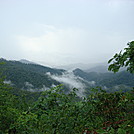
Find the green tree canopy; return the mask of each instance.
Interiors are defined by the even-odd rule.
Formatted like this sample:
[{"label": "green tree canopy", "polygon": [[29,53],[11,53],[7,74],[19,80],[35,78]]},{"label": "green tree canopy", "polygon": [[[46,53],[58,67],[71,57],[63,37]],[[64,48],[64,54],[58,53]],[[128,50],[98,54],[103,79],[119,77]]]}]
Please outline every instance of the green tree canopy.
[{"label": "green tree canopy", "polygon": [[117,53],[112,57],[114,58],[112,58],[107,62],[109,63],[113,62],[113,63],[109,65],[108,70],[111,71],[116,72],[114,73],[118,72],[121,67],[127,67],[127,71],[131,72],[129,73],[134,73],[134,41],[129,42],[127,43],[128,47],[126,49],[125,47],[123,53],[121,50],[118,55]]}]

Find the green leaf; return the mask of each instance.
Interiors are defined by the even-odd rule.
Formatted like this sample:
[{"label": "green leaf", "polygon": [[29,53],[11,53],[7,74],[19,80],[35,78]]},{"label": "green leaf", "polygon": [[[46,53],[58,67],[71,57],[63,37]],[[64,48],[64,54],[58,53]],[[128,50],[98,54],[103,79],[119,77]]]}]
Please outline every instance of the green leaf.
[{"label": "green leaf", "polygon": [[108,62],[108,65],[113,59],[115,58],[111,58]]},{"label": "green leaf", "polygon": [[101,134],[107,133],[106,132],[106,130],[102,129],[97,130],[95,131]]},{"label": "green leaf", "polygon": [[117,134],[126,134],[126,131],[124,129],[120,128],[117,130]]}]

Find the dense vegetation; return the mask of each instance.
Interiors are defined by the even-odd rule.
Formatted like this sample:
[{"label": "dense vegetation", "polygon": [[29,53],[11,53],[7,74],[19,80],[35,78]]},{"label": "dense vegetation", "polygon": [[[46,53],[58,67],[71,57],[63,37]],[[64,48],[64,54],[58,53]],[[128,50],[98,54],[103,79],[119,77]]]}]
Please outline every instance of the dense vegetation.
[{"label": "dense vegetation", "polygon": [[17,134],[42,134],[46,133],[51,134],[59,134],[63,133],[65,134],[84,133],[88,134],[93,133],[109,133],[113,134],[115,133],[124,134],[128,133],[133,134],[134,130],[134,119],[133,121],[134,113],[134,109],[133,105],[134,97],[134,92],[128,93],[117,92],[113,93],[107,93],[100,89],[96,90],[93,94],[90,94],[88,98],[81,99],[77,97],[74,90],[68,94],[64,94],[60,88],[58,87],[48,90],[42,93],[38,100],[33,103],[27,103],[24,98],[22,100],[16,96],[11,94],[6,90],[11,90],[9,86],[1,82],[0,95],[1,95],[0,106],[0,127],[1,133]]},{"label": "dense vegetation", "polygon": [[119,54],[117,53],[112,57],[114,58],[112,58],[107,62],[110,63],[113,61],[113,62],[109,67],[108,69],[111,71],[116,72],[118,72],[121,67],[127,67],[127,71],[131,72],[129,73],[134,73],[134,41],[132,41],[127,44],[128,46],[129,47],[125,48],[123,53],[122,54],[122,49]]},{"label": "dense vegetation", "polygon": [[[0,133],[3,134],[133,134],[134,132],[134,91],[124,92],[119,92],[109,93],[105,91],[100,88],[96,88],[92,89],[92,93],[86,98],[79,98],[76,94],[76,89],[67,94],[64,93],[61,85],[42,92],[38,100],[29,102],[26,97],[22,95],[18,96],[12,93],[13,88],[3,82],[4,79],[1,75],[0,84]],[[134,66],[131,66],[131,73],[133,68],[134,71]],[[119,61],[116,65],[121,63]],[[110,67],[114,69],[114,66]]]},{"label": "dense vegetation", "polygon": [[[15,91],[21,92],[20,89],[22,89],[28,91],[41,91],[50,88],[54,85],[58,85],[62,83],[57,80],[53,79],[51,76],[52,75],[60,77],[62,77],[62,73],[63,73],[67,72],[64,70],[52,68],[47,67],[35,64],[27,63],[25,63],[25,64],[18,61],[8,61],[4,59],[0,59],[0,62],[6,63],[0,66],[0,70],[2,71],[4,77],[5,76],[6,76],[5,80],[6,83],[10,83],[14,89],[17,89]],[[89,94],[91,88],[96,86],[107,87],[108,92],[109,91],[113,91],[120,90],[119,88],[117,89],[116,90],[115,86],[121,86],[123,91],[130,90],[131,90],[134,85],[134,74],[132,74],[126,71],[122,71],[116,74],[110,73],[105,73],[89,72],[85,72],[79,69],[75,69],[73,72],[74,76],[78,78],[82,78],[81,83],[83,83],[84,86],[85,84],[86,94]],[[70,88],[67,84],[64,86],[64,90],[68,91],[71,89]],[[90,84],[93,80],[95,84]],[[47,75],[49,73],[51,73],[51,75]]]},{"label": "dense vegetation", "polygon": [[33,85],[33,88],[38,89],[43,87],[44,84],[47,87],[51,87],[51,85],[59,85],[60,83],[51,78],[46,75],[47,71],[48,72],[52,73],[50,74],[61,75],[64,70],[56,69],[54,69],[35,64],[25,64],[18,61],[8,61],[4,59],[0,59],[0,62],[6,63],[0,66],[0,70],[1,70],[4,76],[6,76],[6,80],[11,80],[11,82],[15,85],[13,86],[21,89],[22,88],[26,89],[25,88],[27,87],[24,87],[26,82],[28,82]]},{"label": "dense vegetation", "polygon": [[79,69],[76,69],[73,71],[75,75],[80,77],[88,81],[95,81],[97,86],[101,86],[99,85],[103,86],[110,87],[118,85],[125,85],[131,87],[133,87],[134,85],[134,74],[132,74],[126,71],[122,71],[115,74],[111,73],[104,73],[90,72],[88,73],[83,71]]}]

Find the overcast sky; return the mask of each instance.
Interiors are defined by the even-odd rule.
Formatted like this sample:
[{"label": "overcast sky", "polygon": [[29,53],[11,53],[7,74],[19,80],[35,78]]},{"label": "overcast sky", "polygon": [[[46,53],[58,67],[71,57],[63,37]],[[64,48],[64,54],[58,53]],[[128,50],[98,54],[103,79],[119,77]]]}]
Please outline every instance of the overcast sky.
[{"label": "overcast sky", "polygon": [[89,63],[106,62],[110,58],[117,52],[126,47],[127,42],[134,40],[134,0],[0,0],[0,57],[16,60],[25,59],[37,62],[42,62],[47,65],[53,65],[57,66],[75,63]]}]

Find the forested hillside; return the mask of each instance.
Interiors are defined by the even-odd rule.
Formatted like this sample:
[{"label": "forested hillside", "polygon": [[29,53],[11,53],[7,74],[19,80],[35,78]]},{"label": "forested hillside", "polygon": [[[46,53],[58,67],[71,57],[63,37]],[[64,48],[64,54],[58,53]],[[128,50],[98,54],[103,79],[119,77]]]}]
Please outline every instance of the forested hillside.
[{"label": "forested hillside", "polygon": [[125,93],[122,92],[108,93],[101,89],[94,89],[87,98],[79,98],[76,93],[75,89],[71,92],[67,94],[63,93],[62,87],[58,86],[49,90],[42,92],[40,97],[36,101],[30,102],[26,100],[25,96],[16,96],[11,93],[12,88],[8,85],[3,83],[2,79],[0,79],[0,133],[3,134],[7,133],[8,134],[65,134],[69,134],[67,133],[74,134],[104,134],[102,133],[111,134],[133,134],[134,130],[134,125],[133,127],[134,121],[133,119],[134,115],[134,106],[133,108],[134,93],[133,91]]},{"label": "forested hillside", "polygon": [[[34,75],[39,74],[46,73],[45,69],[49,71],[58,75],[61,75],[64,70],[57,70],[44,67],[37,65],[33,65],[23,64],[19,62],[13,61],[8,61],[1,59],[0,68],[1,66],[0,81],[0,133],[3,134],[134,134],[134,90],[124,92],[120,91],[112,92],[108,92],[100,87],[95,87],[90,90],[90,94],[85,97],[81,97],[77,95],[77,90],[80,90],[75,88],[67,93],[64,92],[62,85],[60,85],[36,94],[14,87],[11,83],[9,84],[5,83],[5,77],[2,75],[14,76],[17,78],[26,79],[22,77],[26,77],[27,81],[33,72],[33,78],[35,78]],[[117,73],[120,68],[126,64],[128,72],[134,74],[134,60],[132,55],[134,54],[134,42],[132,42],[127,45],[129,46],[124,53],[117,54],[109,62],[110,64],[115,57],[116,61],[109,65],[109,69]],[[105,74],[105,80],[110,77],[116,81],[121,79],[125,77],[130,78],[134,76],[122,71],[115,76],[110,74]],[[78,69],[73,73],[78,73],[78,75],[84,79],[89,80],[95,80],[98,74],[94,73],[88,74]],[[19,89],[19,94],[14,93]],[[36,67],[40,68],[37,72]],[[28,75],[26,74],[29,73],[28,77],[24,75]],[[125,78],[124,82],[127,80]],[[132,84],[130,80],[130,85]],[[92,79],[89,78],[92,76]],[[16,76],[19,75],[19,77]]]},{"label": "forested hillside", "polygon": [[[71,73],[68,72],[64,70],[60,69],[51,68],[35,64],[22,63],[18,61],[8,61],[4,59],[0,59],[0,63],[1,62],[5,63],[1,65],[0,68],[3,74],[3,76],[6,76],[5,81],[3,82],[11,84],[14,88],[16,88],[34,92],[39,91],[43,91],[50,88],[60,84],[65,84],[65,89],[71,90],[71,88],[86,88],[84,89],[86,93],[90,92],[89,90],[93,87],[99,86],[107,88],[107,90],[111,91],[114,90],[115,85],[116,86],[122,86],[122,90],[130,90],[134,85],[134,75],[128,72],[124,71],[114,74],[115,73],[110,73],[86,72],[80,69],[76,69]],[[71,86],[72,82],[74,82],[73,86]],[[67,82],[71,81],[70,82],[70,83]],[[81,86],[78,85],[81,84]],[[66,79],[65,81],[63,80]]]},{"label": "forested hillside", "polygon": [[115,74],[113,73],[106,73],[90,72],[88,73],[83,71],[79,69],[76,69],[73,71],[75,75],[80,77],[88,81],[95,81],[97,84],[97,86],[105,86],[110,87],[118,85],[124,85],[132,87],[134,86],[134,74],[132,74],[126,71],[122,71]]},{"label": "forested hillside", "polygon": [[43,86],[47,88],[49,88],[53,85],[57,85],[61,84],[57,81],[49,77],[45,74],[48,72],[52,74],[59,75],[61,75],[64,70],[56,69],[54,69],[47,67],[35,64],[28,64],[22,63],[18,61],[8,61],[4,59],[0,59],[0,63],[1,62],[5,63],[1,65],[0,68],[4,76],[6,76],[6,80],[8,81],[10,80],[15,87],[23,89],[30,88],[31,85],[31,88],[36,89],[43,88]]}]

